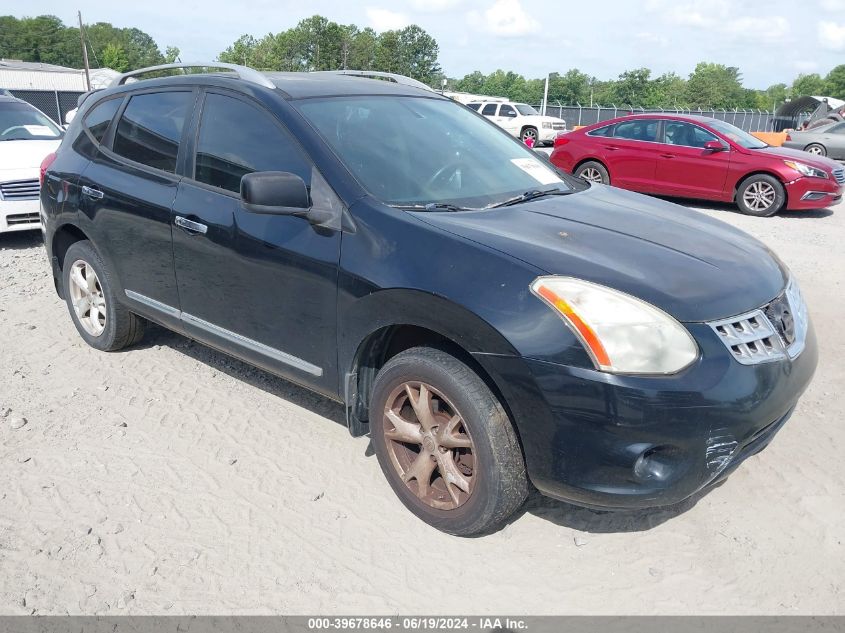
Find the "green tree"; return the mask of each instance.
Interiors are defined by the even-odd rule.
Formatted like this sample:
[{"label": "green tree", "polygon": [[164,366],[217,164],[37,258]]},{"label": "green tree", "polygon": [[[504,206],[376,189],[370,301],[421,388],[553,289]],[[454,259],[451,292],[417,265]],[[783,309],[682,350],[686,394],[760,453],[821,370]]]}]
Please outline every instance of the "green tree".
[{"label": "green tree", "polygon": [[792,97],[807,96],[824,96],[827,91],[827,87],[824,79],[816,72],[811,74],[801,74],[793,81],[792,88]]},{"label": "green tree", "polygon": [[167,46],[164,55],[165,63],[172,63],[176,62],[179,58],[180,54],[180,48],[173,46]]},{"label": "green tree", "polygon": [[386,72],[399,72],[400,66],[400,38],[399,31],[393,30],[385,31],[378,35],[375,53],[375,70]]},{"label": "green tree", "polygon": [[690,76],[686,86],[687,103],[692,107],[709,108],[729,108],[738,107],[745,101],[745,96],[741,82],[741,75],[738,68],[714,63],[700,62]]},{"label": "green tree", "polygon": [[832,69],[825,78],[826,89],[828,94],[824,96],[829,96],[841,99],[845,99],[845,64],[841,64]]},{"label": "green tree", "polygon": [[440,72],[438,61],[439,47],[435,39],[417,25],[411,25],[406,27],[399,32],[399,72],[430,85],[434,84],[436,79]]},{"label": "green tree", "polygon": [[122,47],[117,43],[109,42],[101,52],[101,64],[103,67],[110,68],[119,72],[125,72],[129,70],[129,62],[126,53]]}]

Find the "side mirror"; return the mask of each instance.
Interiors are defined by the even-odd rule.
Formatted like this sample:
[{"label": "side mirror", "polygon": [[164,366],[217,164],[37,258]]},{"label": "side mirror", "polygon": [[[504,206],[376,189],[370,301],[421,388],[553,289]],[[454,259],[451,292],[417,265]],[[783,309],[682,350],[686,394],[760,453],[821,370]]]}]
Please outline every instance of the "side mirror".
[{"label": "side mirror", "polygon": [[720,141],[712,140],[710,141],[706,141],[704,145],[704,150],[710,152],[717,152],[726,151],[727,149]]},{"label": "side mirror", "polygon": [[253,213],[264,214],[306,216],[311,205],[307,188],[302,178],[289,172],[269,171],[248,173],[241,178],[241,199],[244,209]]}]

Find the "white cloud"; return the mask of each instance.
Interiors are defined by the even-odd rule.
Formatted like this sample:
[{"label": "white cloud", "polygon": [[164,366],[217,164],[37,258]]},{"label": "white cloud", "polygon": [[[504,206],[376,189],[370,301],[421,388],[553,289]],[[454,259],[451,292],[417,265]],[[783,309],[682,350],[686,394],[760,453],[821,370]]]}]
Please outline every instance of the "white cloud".
[{"label": "white cloud", "polygon": [[467,16],[471,25],[477,28],[502,37],[518,37],[540,32],[540,24],[524,10],[519,0],[497,0],[491,7],[482,13],[475,11],[470,12]]},{"label": "white cloud", "polygon": [[790,33],[790,23],[784,16],[771,16],[764,19],[757,17],[742,17],[729,21],[724,25],[725,31],[736,37],[747,41],[766,42],[782,42]]},{"label": "white cloud", "polygon": [[[756,15],[740,15],[738,4],[733,4],[727,0],[712,0],[706,11],[700,11],[698,2],[682,1],[669,3],[663,0],[647,0],[646,5],[647,10],[653,13],[659,12],[665,22],[678,26],[684,26],[699,30],[713,33],[713,37],[735,41],[762,43],[785,43],[791,31],[790,21],[782,15],[768,15],[764,17]],[[821,0],[824,2],[845,4],[845,0]]]},{"label": "white cloud", "polygon": [[414,9],[420,12],[431,13],[438,13],[447,11],[455,8],[462,4],[464,0],[411,0],[411,4]]},{"label": "white cloud", "polygon": [[410,24],[410,20],[407,15],[376,7],[366,7],[366,14],[371,26],[378,32],[401,29]]},{"label": "white cloud", "polygon": [[822,21],[818,23],[818,36],[823,47],[833,51],[838,51],[845,50],[845,24],[840,24],[830,21]]},{"label": "white cloud", "polygon": [[669,39],[665,36],[650,32],[638,32],[635,36],[636,39],[642,42],[663,46],[667,46],[669,43]]},{"label": "white cloud", "polygon": [[831,11],[845,11],[845,0],[821,0],[821,6],[824,10]]},{"label": "white cloud", "polygon": [[807,60],[795,60],[790,62],[789,61],[789,66],[794,69],[802,73],[807,73],[815,71],[820,67],[817,61]]}]

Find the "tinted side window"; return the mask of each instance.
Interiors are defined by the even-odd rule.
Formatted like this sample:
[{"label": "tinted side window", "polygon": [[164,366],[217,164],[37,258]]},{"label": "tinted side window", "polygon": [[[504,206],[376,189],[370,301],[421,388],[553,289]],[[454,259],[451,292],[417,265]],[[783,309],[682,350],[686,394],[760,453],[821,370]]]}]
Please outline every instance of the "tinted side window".
[{"label": "tinted side window", "polygon": [[841,124],[831,127],[828,131],[828,133],[845,134],[845,123],[839,123]]},{"label": "tinted side window", "polygon": [[164,171],[175,172],[180,138],[192,99],[192,92],[164,92],[144,94],[132,96],[119,121],[113,145],[114,152],[132,160]]},{"label": "tinted side window", "polygon": [[500,110],[500,116],[510,117],[512,118],[517,116],[516,112],[511,105],[503,104]]},{"label": "tinted side window", "polygon": [[98,143],[101,142],[113,118],[122,102],[122,98],[114,98],[102,102],[98,104],[91,109],[85,118],[84,123],[84,127]]},{"label": "tinted side window", "polygon": [[642,120],[626,121],[616,124],[614,135],[615,138],[619,138],[633,140],[655,142],[657,135],[658,121],[650,119],[648,120]]},{"label": "tinted side window", "polygon": [[608,125],[596,129],[592,131],[587,133],[588,136],[592,136],[605,137],[612,136],[613,125]]},{"label": "tinted side window", "polygon": [[483,106],[481,114],[489,116],[494,116],[496,113],[497,104],[493,103],[489,103]]},{"label": "tinted side window", "polygon": [[466,106],[474,110],[478,111],[478,110],[481,105],[480,103],[470,103]]},{"label": "tinted side window", "polygon": [[265,111],[238,99],[216,94],[207,94],[203,108],[195,165],[195,177],[197,181],[239,193],[241,176],[258,171],[284,171],[293,173],[303,178],[307,185],[310,181],[311,166],[289,134],[283,131],[274,117]]}]

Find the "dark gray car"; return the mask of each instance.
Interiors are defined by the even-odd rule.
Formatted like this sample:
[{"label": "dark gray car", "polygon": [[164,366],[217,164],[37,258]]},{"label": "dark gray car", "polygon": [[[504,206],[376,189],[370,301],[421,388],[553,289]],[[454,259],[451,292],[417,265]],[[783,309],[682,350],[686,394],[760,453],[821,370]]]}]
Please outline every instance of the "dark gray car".
[{"label": "dark gray car", "polygon": [[838,122],[805,131],[795,131],[788,134],[784,147],[803,150],[816,155],[826,156],[838,160],[845,160],[845,122]]}]

